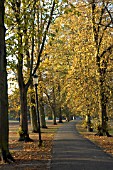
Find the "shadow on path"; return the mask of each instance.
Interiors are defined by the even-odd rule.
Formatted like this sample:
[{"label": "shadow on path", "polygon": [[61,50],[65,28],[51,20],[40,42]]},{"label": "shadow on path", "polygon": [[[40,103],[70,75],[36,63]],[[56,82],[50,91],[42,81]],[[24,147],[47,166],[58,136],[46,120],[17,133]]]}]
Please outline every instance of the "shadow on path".
[{"label": "shadow on path", "polygon": [[51,170],[113,170],[113,158],[109,155],[107,154],[103,151],[97,146],[91,142],[87,139],[83,138],[83,136],[78,133],[75,127],[76,125],[76,121],[72,121],[63,125],[59,130],[55,137],[54,142],[52,158],[50,169]]}]

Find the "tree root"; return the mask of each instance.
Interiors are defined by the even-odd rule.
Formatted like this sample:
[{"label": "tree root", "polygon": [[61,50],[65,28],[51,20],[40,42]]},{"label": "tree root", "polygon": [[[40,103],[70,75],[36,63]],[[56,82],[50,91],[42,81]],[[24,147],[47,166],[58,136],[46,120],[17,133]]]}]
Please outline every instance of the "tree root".
[{"label": "tree root", "polygon": [[38,133],[38,130],[33,130],[32,133]]},{"label": "tree root", "polygon": [[98,131],[97,134],[94,135],[99,136],[103,136],[112,137],[112,135],[110,135],[107,129],[108,128],[101,128],[103,127],[99,125],[98,127]]},{"label": "tree root", "polygon": [[15,162],[15,160],[10,153],[6,154],[6,151],[2,150],[1,157],[1,161],[5,163],[10,163],[8,164]]},{"label": "tree root", "polygon": [[110,132],[106,132],[106,136],[108,137],[112,137],[113,136],[108,133]]},{"label": "tree root", "polygon": [[57,123],[63,123],[63,121],[61,120]]},{"label": "tree root", "polygon": [[47,129],[48,127],[43,125],[42,127],[43,129]]},{"label": "tree root", "polygon": [[33,142],[33,139],[30,138],[29,135],[25,135],[23,134],[21,135],[20,136],[20,137],[18,141]]},{"label": "tree root", "polygon": [[94,135],[97,136],[103,136],[112,137],[112,135],[110,135],[108,131],[104,132],[98,131],[99,132]]}]

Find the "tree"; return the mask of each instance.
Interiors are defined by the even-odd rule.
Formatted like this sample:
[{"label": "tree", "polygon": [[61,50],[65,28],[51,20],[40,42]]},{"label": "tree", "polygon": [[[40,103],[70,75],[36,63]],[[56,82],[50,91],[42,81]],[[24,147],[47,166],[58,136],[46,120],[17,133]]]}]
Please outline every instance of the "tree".
[{"label": "tree", "polygon": [[37,133],[39,129],[38,130],[37,117],[36,113],[35,100],[35,94],[33,85],[31,82],[30,89],[28,92],[29,92],[28,96],[30,109],[30,116],[32,131],[33,133]]},{"label": "tree", "polygon": [[[20,91],[20,102],[21,106],[20,119],[20,128],[19,132],[20,136],[19,140],[32,141],[29,137],[28,131],[27,112],[27,95],[28,89],[30,85],[32,82],[32,77],[36,72],[40,64],[41,60],[40,60],[46,39],[46,37],[49,27],[51,23],[53,13],[55,5],[55,1],[52,1],[52,3],[45,5],[48,2],[43,2],[42,4],[35,1],[24,1],[18,0],[20,1],[14,1],[16,2],[12,1],[11,2],[7,1],[7,9],[11,9],[12,10],[8,10],[8,14],[6,19],[6,23],[10,30],[9,31],[9,36],[11,33],[11,37],[9,39],[10,45],[11,45],[13,41],[13,46],[10,46],[9,54],[10,58],[12,56],[16,57],[16,62],[17,66],[16,69],[16,73]],[[50,15],[45,16],[45,10],[47,13],[47,8],[48,10],[48,14],[50,11]],[[42,17],[42,12],[44,12],[43,16]],[[13,19],[12,16],[12,12],[13,14]]]},{"label": "tree", "polygon": [[[55,124],[55,117],[58,116],[59,118],[59,122],[62,122],[62,109],[63,103],[65,100],[63,97],[62,88],[63,90],[64,81],[68,68],[70,64],[68,63],[72,60],[67,59],[71,56],[68,54],[72,53],[68,50],[67,49],[67,42],[66,42],[68,35],[68,33],[66,34],[67,36],[65,36],[65,34],[62,20],[62,16],[60,16],[60,17],[56,19],[55,23],[52,24],[50,28],[49,35],[49,39],[44,51],[44,54],[42,55],[46,56],[44,61],[42,62],[41,66],[45,68],[44,69],[43,68],[44,74],[45,72],[45,92],[47,96],[49,103],[51,109],[54,114],[52,114],[57,116],[54,116],[54,119],[53,124]],[[57,114],[56,112],[57,110]],[[56,111],[53,111],[54,110]]]},{"label": "tree", "polygon": [[[110,30],[112,27],[112,21],[109,17],[108,12],[109,11],[105,10],[110,8],[108,7],[110,2],[105,1],[99,2],[95,2],[97,1],[93,0],[91,5],[92,7],[92,17],[93,29],[94,39],[96,51],[95,58],[96,56],[96,62],[98,69],[99,84],[100,94],[100,107],[101,111],[100,120],[100,125],[98,129],[98,134],[101,135],[107,134],[105,135],[110,136],[108,132],[107,123],[107,108],[108,98],[107,96],[105,83],[106,81],[106,75],[108,67],[108,62],[110,58],[110,56],[112,52],[113,46],[113,42],[112,44],[113,39],[112,36],[107,38],[107,35],[110,35],[111,31]],[[105,37],[108,42],[109,39],[109,43],[103,44],[105,43]],[[103,42],[104,39],[104,43]]]},{"label": "tree", "polygon": [[4,8],[4,0],[1,0],[0,3],[0,78],[1,76],[0,81],[0,152],[1,160],[5,162],[9,162],[14,161],[14,160],[9,151],[8,136],[9,131],[8,116],[8,101],[7,84],[7,79],[6,64],[7,66],[6,55],[5,38],[5,32],[4,19],[4,15],[5,11]]},{"label": "tree", "polygon": [[41,127],[43,128],[47,128],[46,124],[45,115],[45,107],[44,94],[44,86],[43,79],[43,75],[39,70],[39,87],[38,85],[39,89],[39,109],[41,120]]},{"label": "tree", "polygon": [[18,119],[19,121],[20,115],[20,105],[19,101],[20,103],[19,96],[19,90],[18,89],[14,89],[16,90],[14,91],[10,94],[8,96],[9,110],[8,108],[9,114],[9,119]]}]

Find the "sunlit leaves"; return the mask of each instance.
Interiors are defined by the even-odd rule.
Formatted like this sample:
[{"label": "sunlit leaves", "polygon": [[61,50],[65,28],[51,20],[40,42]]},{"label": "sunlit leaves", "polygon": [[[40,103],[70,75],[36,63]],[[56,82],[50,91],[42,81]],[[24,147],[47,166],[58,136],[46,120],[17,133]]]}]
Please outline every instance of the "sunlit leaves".
[{"label": "sunlit leaves", "polygon": [[[98,68],[96,64],[95,51],[96,50],[94,41],[93,37],[93,33],[91,15],[91,9],[89,5],[79,3],[76,6],[76,11],[78,11],[78,15],[71,11],[69,6],[69,11],[64,13],[61,17],[57,19],[53,26],[52,25],[50,31],[53,36],[49,39],[48,44],[46,49],[46,53],[48,56],[48,60],[49,66],[52,65],[52,69],[47,71],[54,73],[54,80],[58,78],[55,71],[62,72],[66,73],[64,77],[61,77],[61,73],[59,78],[62,83],[61,86],[61,92],[63,101],[62,106],[67,105],[74,113],[78,112],[83,115],[87,113],[87,109],[89,109],[92,116],[97,115],[99,108],[99,99],[100,101],[99,92],[99,81]],[[104,35],[105,39],[102,42],[101,47],[101,51],[106,48],[106,44],[107,45],[113,41],[110,35],[110,32],[105,30]],[[104,55],[102,59],[106,60]],[[102,31],[101,33],[99,36],[102,36]],[[68,10],[68,6],[67,8],[66,10]],[[97,17],[100,15],[96,16]]]}]

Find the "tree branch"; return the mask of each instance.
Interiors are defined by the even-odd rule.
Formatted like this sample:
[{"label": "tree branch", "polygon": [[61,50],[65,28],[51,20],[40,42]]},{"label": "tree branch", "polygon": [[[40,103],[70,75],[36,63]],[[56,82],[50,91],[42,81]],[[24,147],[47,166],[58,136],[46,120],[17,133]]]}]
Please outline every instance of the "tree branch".
[{"label": "tree branch", "polygon": [[104,56],[103,55],[107,53],[107,52],[111,52],[110,51],[113,47],[113,45],[111,45],[105,50],[104,50],[100,56],[100,58]]},{"label": "tree branch", "polygon": [[109,15],[112,23],[113,25],[113,18],[111,14],[106,5],[105,4],[105,8]]},{"label": "tree branch", "polygon": [[33,71],[32,76],[35,74],[39,66],[41,61],[40,60],[43,50],[45,44],[46,38],[49,28],[49,27],[51,23],[54,10],[55,4],[55,0],[53,2],[53,4],[50,15],[48,23],[46,28],[42,42],[41,48],[39,52],[37,61],[36,66]]}]

